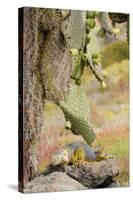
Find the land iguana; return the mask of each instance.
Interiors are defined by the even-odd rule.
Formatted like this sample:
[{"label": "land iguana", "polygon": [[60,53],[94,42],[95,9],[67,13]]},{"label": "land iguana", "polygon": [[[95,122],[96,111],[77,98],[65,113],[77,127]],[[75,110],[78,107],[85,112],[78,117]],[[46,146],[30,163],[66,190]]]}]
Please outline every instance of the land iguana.
[{"label": "land iguana", "polygon": [[64,146],[54,154],[52,156],[52,164],[53,166],[58,165],[65,165],[72,164],[77,165],[79,163],[83,162],[83,163],[87,162],[91,162],[98,161],[111,158],[114,156],[109,154],[99,151],[101,150],[95,150],[88,145],[84,143],[80,142],[76,142],[74,143],[68,144]]}]

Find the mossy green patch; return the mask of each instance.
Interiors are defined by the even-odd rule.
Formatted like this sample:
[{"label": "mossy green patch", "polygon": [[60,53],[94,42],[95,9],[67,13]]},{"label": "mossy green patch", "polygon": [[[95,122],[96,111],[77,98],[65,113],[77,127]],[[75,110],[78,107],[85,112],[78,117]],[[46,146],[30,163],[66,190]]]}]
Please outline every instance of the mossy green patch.
[{"label": "mossy green patch", "polygon": [[128,141],[126,140],[118,140],[120,141],[116,142],[116,144],[115,144],[110,148],[110,152],[108,153],[110,153],[117,156],[119,158],[124,157],[128,155],[129,147]]},{"label": "mossy green patch", "polygon": [[102,54],[102,63],[104,67],[107,67],[117,62],[120,62],[125,59],[129,59],[129,47],[127,42],[126,41],[122,42],[120,41],[116,41],[108,45],[103,49]]}]

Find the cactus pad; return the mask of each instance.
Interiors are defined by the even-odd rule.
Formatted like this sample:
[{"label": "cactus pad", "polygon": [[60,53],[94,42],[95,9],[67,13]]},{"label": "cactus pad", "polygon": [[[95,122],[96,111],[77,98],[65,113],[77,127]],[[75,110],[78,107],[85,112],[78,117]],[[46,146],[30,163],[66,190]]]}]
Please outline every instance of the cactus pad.
[{"label": "cactus pad", "polygon": [[71,129],[73,133],[82,135],[82,136],[88,144],[90,144],[94,141],[95,137],[95,134],[93,129],[89,121],[89,109],[88,100],[86,95],[84,91],[81,86],[76,85],[72,85],[70,88],[68,96],[67,96],[65,101],[61,101],[60,104],[60,106],[64,113],[66,120],[71,122]]}]

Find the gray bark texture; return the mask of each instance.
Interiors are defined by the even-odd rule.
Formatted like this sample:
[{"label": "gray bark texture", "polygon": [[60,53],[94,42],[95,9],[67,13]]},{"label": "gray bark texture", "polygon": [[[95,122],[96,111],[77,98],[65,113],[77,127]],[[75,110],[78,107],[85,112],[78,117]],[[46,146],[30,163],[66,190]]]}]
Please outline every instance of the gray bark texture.
[{"label": "gray bark texture", "polygon": [[54,9],[30,8],[20,8],[19,11],[19,190],[23,192],[24,185],[38,174],[38,167],[37,148],[39,135],[41,131],[42,126],[45,121],[43,118],[43,110],[46,98],[57,104],[61,100],[66,96],[69,88],[71,67],[71,57],[69,51],[70,48],[83,48],[85,40],[85,27],[86,11],[70,11],[66,17],[62,15],[61,11]]}]

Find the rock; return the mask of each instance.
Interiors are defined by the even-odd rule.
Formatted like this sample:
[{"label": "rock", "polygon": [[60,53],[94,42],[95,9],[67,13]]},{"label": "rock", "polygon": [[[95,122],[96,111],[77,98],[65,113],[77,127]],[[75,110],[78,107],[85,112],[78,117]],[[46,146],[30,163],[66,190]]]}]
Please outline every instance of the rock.
[{"label": "rock", "polygon": [[53,172],[47,175],[44,175],[42,174],[34,179],[30,182],[27,185],[24,190],[24,193],[39,192],[48,192],[65,191],[83,190],[88,189],[82,185],[78,182],[67,175],[63,172],[61,172],[55,171],[57,172]]},{"label": "rock", "polygon": [[93,162],[83,162],[76,166],[69,165],[64,167],[60,166],[51,166],[42,174],[37,177],[27,184],[24,190],[25,193],[36,192],[48,192],[65,191],[84,190],[90,188],[102,188],[119,187],[118,184],[113,181],[113,177],[117,176],[119,173],[119,169],[117,160],[114,158],[109,158],[111,159],[106,159],[101,161]]},{"label": "rock", "polygon": [[66,166],[65,169],[66,174],[77,181],[83,185],[88,188],[95,188],[104,187],[110,184],[110,182],[112,182],[113,177],[117,176],[119,173],[119,169],[117,160],[114,158],[110,158],[112,159],[108,159],[96,162],[87,162],[79,164],[79,166]]},{"label": "rock", "polygon": [[106,188],[119,188],[120,186],[119,182],[114,181],[113,180],[110,184],[105,187]]}]

